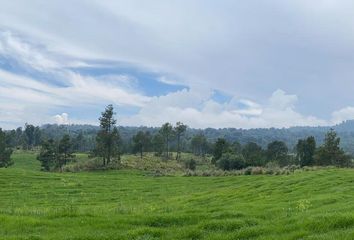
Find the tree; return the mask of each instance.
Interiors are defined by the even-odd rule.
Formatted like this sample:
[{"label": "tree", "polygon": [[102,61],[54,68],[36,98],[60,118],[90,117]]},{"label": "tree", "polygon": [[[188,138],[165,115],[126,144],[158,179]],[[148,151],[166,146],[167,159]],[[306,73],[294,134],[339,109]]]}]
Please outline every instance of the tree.
[{"label": "tree", "polygon": [[6,133],[6,144],[7,146],[12,148],[17,146],[16,143],[16,132],[15,130],[11,130],[11,131],[4,132]]},{"label": "tree", "polygon": [[146,131],[147,132],[141,131],[140,131],[135,135],[133,137],[133,141],[134,145],[133,148],[134,152],[139,152],[140,154],[141,160],[143,157],[143,152],[146,151],[147,151],[151,144],[151,137],[150,132]]},{"label": "tree", "polygon": [[65,134],[61,140],[60,140],[58,148],[58,160],[59,168],[63,168],[61,167],[66,164],[74,158],[72,147],[72,143],[69,135],[67,133],[66,136]]},{"label": "tree", "polygon": [[175,127],[174,130],[175,133],[177,138],[177,151],[176,160],[179,160],[180,158],[181,153],[180,146],[181,138],[183,134],[184,134],[187,129],[187,125],[184,124],[180,122],[177,122]]},{"label": "tree", "polygon": [[24,145],[23,143],[24,139],[23,134],[22,127],[18,127],[16,130],[16,146],[20,146]]},{"label": "tree", "polygon": [[5,131],[4,133],[0,127],[0,168],[5,167],[7,167],[11,165],[12,164],[11,157],[12,151],[8,146],[6,143],[6,136]]},{"label": "tree", "polygon": [[35,127],[33,134],[33,145],[35,146],[39,146],[41,142],[41,131],[39,127],[37,127],[39,126]]},{"label": "tree", "polygon": [[42,143],[41,150],[37,158],[41,163],[42,170],[47,171],[49,171],[54,168],[58,165],[57,162],[58,158],[57,157],[57,146],[54,140],[52,139],[49,140]]},{"label": "tree", "polygon": [[25,148],[28,149],[32,149],[34,145],[35,141],[35,127],[33,125],[29,124],[26,123],[25,126],[24,134],[25,140]]},{"label": "tree", "polygon": [[85,145],[84,142],[84,136],[82,131],[79,132],[79,133],[72,141],[73,146],[72,147],[74,151],[83,152],[85,147],[83,146]]},{"label": "tree", "polygon": [[240,155],[228,152],[229,153],[224,153],[217,162],[216,164],[219,168],[227,171],[230,170],[241,169],[246,167],[246,164],[244,159],[242,155]]},{"label": "tree", "polygon": [[164,124],[163,124],[159,131],[159,132],[163,138],[164,142],[165,150],[165,158],[169,158],[170,143],[171,139],[173,136],[173,128],[171,124],[170,123],[166,123]]},{"label": "tree", "polygon": [[233,142],[231,146],[232,150],[235,154],[242,154],[242,146],[238,141],[234,141],[236,142]]},{"label": "tree", "polygon": [[114,119],[114,109],[112,105],[108,105],[100,118],[99,117],[100,123],[100,129],[97,135],[96,139],[97,145],[96,152],[103,160],[103,166],[104,166],[110,163],[112,158],[120,160],[120,156],[119,147],[120,137],[119,132],[116,126],[116,119]]},{"label": "tree", "polygon": [[337,133],[332,129],[326,134],[325,140],[323,145],[319,147],[319,148],[315,155],[315,160],[316,164],[321,165],[333,165],[342,167],[347,166],[348,166],[350,161],[350,156],[346,155],[342,148],[340,146],[340,139],[341,138],[337,137]]},{"label": "tree", "polygon": [[213,158],[212,161],[214,164],[220,159],[223,154],[224,153],[228,151],[229,144],[228,144],[226,140],[222,138],[218,138],[214,146],[213,154]]},{"label": "tree", "polygon": [[197,162],[193,159],[192,159],[185,161],[185,165],[186,169],[188,169],[193,171],[197,170],[196,169]]},{"label": "tree", "polygon": [[268,144],[267,151],[268,162],[269,161],[274,161],[278,163],[279,165],[283,166],[288,164],[289,157],[288,156],[288,149],[285,143],[281,141],[273,141],[272,143]]},{"label": "tree", "polygon": [[242,154],[244,157],[247,164],[251,166],[260,166],[264,165],[264,152],[261,146],[253,142],[249,142],[244,146],[242,150]]},{"label": "tree", "polygon": [[314,137],[312,136],[305,139],[300,139],[297,144],[295,149],[296,149],[297,156],[297,160],[298,160],[301,166],[310,166],[314,164],[314,156],[316,149],[316,142]]},{"label": "tree", "polygon": [[163,136],[159,133],[158,133],[154,135],[152,141],[153,149],[155,153],[157,156],[161,156],[164,150],[164,140]]},{"label": "tree", "polygon": [[206,138],[204,134],[201,133],[199,134],[194,135],[192,139],[191,140],[191,146],[193,154],[197,156],[201,156],[204,157],[207,151],[208,147],[208,143]]}]

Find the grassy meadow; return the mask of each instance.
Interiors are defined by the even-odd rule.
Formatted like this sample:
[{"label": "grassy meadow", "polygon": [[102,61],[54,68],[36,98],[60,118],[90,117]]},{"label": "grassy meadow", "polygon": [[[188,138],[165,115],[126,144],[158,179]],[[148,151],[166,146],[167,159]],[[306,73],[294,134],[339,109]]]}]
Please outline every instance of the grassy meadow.
[{"label": "grassy meadow", "polygon": [[55,173],[41,172],[39,164],[34,153],[15,153],[13,157],[14,165],[6,169],[0,169],[0,239],[93,239],[138,239],[142,240],[155,239],[354,239],[354,169],[332,169],[293,173],[295,174],[275,176],[270,175],[215,177],[193,177],[173,176],[157,177],[144,170],[119,170],[72,173]]}]

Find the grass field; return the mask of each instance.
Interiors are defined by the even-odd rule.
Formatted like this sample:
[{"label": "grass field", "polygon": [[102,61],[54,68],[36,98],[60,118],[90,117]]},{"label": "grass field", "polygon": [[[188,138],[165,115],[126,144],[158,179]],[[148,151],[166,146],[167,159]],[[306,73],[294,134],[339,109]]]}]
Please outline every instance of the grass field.
[{"label": "grass field", "polygon": [[127,170],[101,172],[63,173],[47,173],[39,171],[39,165],[33,153],[18,153],[13,156],[15,164],[9,169],[0,169],[0,239],[159,239],[354,239],[354,169],[335,169],[296,173],[291,175],[273,176],[199,177],[154,177],[141,171]]}]

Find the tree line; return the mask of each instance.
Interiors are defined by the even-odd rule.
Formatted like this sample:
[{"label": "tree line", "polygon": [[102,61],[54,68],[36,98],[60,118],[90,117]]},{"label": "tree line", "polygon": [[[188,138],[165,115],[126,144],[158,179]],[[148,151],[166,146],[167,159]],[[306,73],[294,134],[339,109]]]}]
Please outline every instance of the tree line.
[{"label": "tree line", "polygon": [[119,163],[121,154],[128,153],[138,154],[142,159],[145,152],[152,152],[166,161],[173,158],[177,161],[181,160],[181,152],[190,152],[197,156],[212,156],[211,163],[220,168],[225,170],[240,169],[249,166],[265,166],[269,164],[275,164],[282,166],[293,164],[304,166],[320,165],[351,166],[351,156],[345,153],[340,146],[340,139],[332,128],[327,134],[323,144],[318,147],[314,136],[298,140],[294,149],[289,149],[285,142],[277,140],[270,143],[264,148],[258,143],[250,141],[245,144],[235,141],[231,141],[226,138],[219,138],[211,142],[206,136],[204,131],[197,132],[192,136],[187,136],[188,126],[178,121],[174,126],[170,123],[163,124],[157,131],[139,130],[129,140],[123,140],[122,132],[116,124],[115,113],[112,105],[108,105],[99,119],[100,125],[98,131],[91,129],[80,133],[73,137],[68,131],[59,138],[54,138],[54,132],[51,136],[52,131],[48,131],[48,125],[44,130],[27,123],[24,129],[20,128],[5,132],[1,131],[0,138],[0,166],[7,166],[11,164],[10,157],[13,148],[32,149],[41,149],[37,159],[41,161],[43,170],[61,169],[66,164],[74,160],[74,152],[88,152],[92,155],[102,159],[102,166],[106,166],[112,163]]},{"label": "tree line", "polygon": [[237,142],[231,143],[222,138],[219,138],[214,145],[212,163],[224,170],[242,169],[251,166],[266,166],[269,164],[275,164],[279,166],[298,165],[302,167],[307,166],[327,166],[350,167],[352,164],[352,156],[346,153],[340,146],[340,139],[332,128],[326,135],[323,144],[317,147],[315,139],[313,136],[299,140],[293,152],[290,151],[285,143],[281,141],[274,141],[268,144],[266,150],[254,142],[250,142],[242,146],[241,144]]}]

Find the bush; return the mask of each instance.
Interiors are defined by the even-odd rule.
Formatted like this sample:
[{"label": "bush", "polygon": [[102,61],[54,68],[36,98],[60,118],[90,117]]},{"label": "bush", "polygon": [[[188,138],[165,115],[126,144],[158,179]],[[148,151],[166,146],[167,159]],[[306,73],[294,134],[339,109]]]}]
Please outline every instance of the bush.
[{"label": "bush", "polygon": [[229,153],[226,153],[222,155],[222,156],[217,162],[217,167],[223,170],[235,170],[244,168],[246,164],[245,165],[245,161],[242,155],[238,155]]},{"label": "bush", "polygon": [[94,158],[84,161],[76,162],[69,164],[63,166],[62,171],[65,172],[75,172],[90,171],[103,170],[107,170],[120,169],[121,167],[120,163],[117,161],[113,161],[109,164],[105,166],[102,165],[102,160],[99,158]]},{"label": "bush", "polygon": [[252,171],[252,167],[246,167],[248,168],[244,169],[244,175],[251,175]]},{"label": "bush", "polygon": [[297,170],[301,168],[300,165],[289,165],[291,166],[287,166],[283,169],[290,171],[288,172],[295,172],[295,170]]},{"label": "bush", "polygon": [[253,167],[251,171],[251,175],[259,175],[263,174],[263,168],[259,167]]},{"label": "bush", "polygon": [[3,167],[7,167],[11,165],[12,164],[11,157],[12,151],[8,146],[6,143],[6,135],[4,131],[0,128],[0,168]]},{"label": "bush", "polygon": [[5,168],[11,166],[13,163],[11,159],[12,150],[10,149],[4,149],[4,151],[2,152],[0,152],[0,168],[5,167]]},{"label": "bush", "polygon": [[196,162],[194,159],[189,159],[191,160],[187,160],[185,163],[186,170],[187,169],[194,171],[195,171],[197,163]]}]

